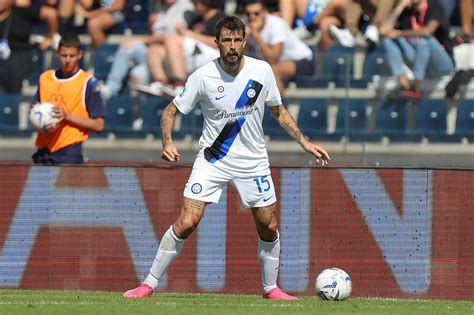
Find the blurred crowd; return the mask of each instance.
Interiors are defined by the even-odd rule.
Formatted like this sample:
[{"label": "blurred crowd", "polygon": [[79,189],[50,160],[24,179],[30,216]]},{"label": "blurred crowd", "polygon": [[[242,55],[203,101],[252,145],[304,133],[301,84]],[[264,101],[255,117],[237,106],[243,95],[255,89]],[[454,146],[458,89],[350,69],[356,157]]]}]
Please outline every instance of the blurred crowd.
[{"label": "blurred crowd", "polygon": [[[101,87],[101,92],[104,100],[121,93],[140,92],[151,94],[172,96],[181,91],[188,75],[196,69],[219,55],[214,39],[215,24],[226,14],[234,14],[242,17],[247,24],[248,55],[268,61],[273,68],[280,91],[284,96],[286,84],[297,76],[317,76],[316,56],[323,56],[335,45],[366,50],[383,48],[386,54],[389,68],[398,85],[391,93],[393,97],[421,98],[420,84],[427,78],[439,78],[453,73],[455,69],[453,46],[471,42],[473,34],[474,0],[253,0],[228,2],[221,0],[162,0],[155,3],[133,0],[0,0],[0,93],[21,93],[22,81],[31,69],[31,56],[35,44],[40,50],[54,49],[61,35],[77,32],[89,35],[91,56],[104,44],[110,31],[127,21],[129,12],[138,4],[145,5],[150,13],[146,22],[148,33],[126,35],[116,49],[114,59],[109,72]],[[37,24],[47,25],[46,30],[32,41],[31,34]]]}]

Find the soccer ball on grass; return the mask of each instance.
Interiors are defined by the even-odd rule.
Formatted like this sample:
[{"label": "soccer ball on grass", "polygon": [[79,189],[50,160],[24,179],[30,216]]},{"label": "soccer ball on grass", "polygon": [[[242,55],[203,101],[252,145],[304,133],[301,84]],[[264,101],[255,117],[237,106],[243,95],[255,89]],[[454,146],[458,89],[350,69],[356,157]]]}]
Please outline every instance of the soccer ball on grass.
[{"label": "soccer ball on grass", "polygon": [[55,105],[47,102],[38,103],[33,106],[30,110],[29,115],[29,120],[33,128],[39,132],[49,133],[55,130],[59,124],[61,120],[54,114],[52,110]]},{"label": "soccer ball on grass", "polygon": [[352,281],[350,277],[344,270],[337,268],[329,268],[322,271],[318,276],[316,280],[316,293],[321,299],[326,300],[342,301],[350,297],[352,290]]}]

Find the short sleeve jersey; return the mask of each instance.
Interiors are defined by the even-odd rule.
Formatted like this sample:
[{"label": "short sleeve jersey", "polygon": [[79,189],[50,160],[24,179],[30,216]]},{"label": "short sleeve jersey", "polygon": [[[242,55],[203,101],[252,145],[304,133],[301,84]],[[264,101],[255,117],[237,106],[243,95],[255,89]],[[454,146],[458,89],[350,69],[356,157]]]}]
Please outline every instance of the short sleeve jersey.
[{"label": "short sleeve jersey", "polygon": [[268,175],[261,172],[269,172],[269,163],[264,138],[262,123],[265,105],[272,106],[282,105],[281,98],[272,69],[267,62],[244,56],[244,65],[237,76],[233,77],[223,70],[216,59],[195,71],[188,79],[183,92],[174,98],[173,102],[182,114],[187,114],[194,108],[196,104],[200,103],[204,119],[203,131],[199,143],[201,149],[199,153],[203,155],[207,161],[224,170],[250,176],[253,174]]}]

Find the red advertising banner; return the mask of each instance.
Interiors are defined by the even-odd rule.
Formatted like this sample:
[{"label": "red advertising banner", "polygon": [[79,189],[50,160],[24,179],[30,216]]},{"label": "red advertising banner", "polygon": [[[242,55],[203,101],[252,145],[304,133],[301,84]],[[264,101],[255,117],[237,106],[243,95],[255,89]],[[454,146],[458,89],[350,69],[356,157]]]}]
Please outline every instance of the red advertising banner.
[{"label": "red advertising banner", "polygon": [[[474,170],[362,169],[348,168],[272,168],[272,175],[278,197],[281,248],[279,284],[285,289],[299,295],[315,295],[314,282],[319,272],[329,267],[339,267],[348,272],[353,279],[353,296],[368,297],[474,299]],[[191,168],[92,166],[76,167],[0,166],[0,287],[7,288],[91,290],[123,291],[137,285],[148,272],[163,234],[179,214],[183,189]],[[220,202],[209,206],[197,230],[185,243],[183,251],[160,283],[159,290],[174,292],[260,293],[260,269],[257,259],[257,237],[250,209],[242,209],[239,197],[230,185],[222,194]]]}]

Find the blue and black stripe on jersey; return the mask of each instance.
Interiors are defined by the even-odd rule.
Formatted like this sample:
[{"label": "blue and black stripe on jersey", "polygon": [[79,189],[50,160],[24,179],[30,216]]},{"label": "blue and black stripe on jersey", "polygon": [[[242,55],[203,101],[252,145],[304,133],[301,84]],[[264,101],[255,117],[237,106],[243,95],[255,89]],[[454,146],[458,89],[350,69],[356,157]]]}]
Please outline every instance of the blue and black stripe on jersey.
[{"label": "blue and black stripe on jersey", "polygon": [[[234,118],[231,118],[226,124],[212,145],[204,150],[204,156],[208,162],[213,163],[225,157],[227,154],[233,142],[240,131],[246,119],[245,115]],[[245,107],[250,107],[254,105],[263,87],[261,83],[250,79],[243,92],[236,103],[235,108],[237,111],[242,109]]]}]

